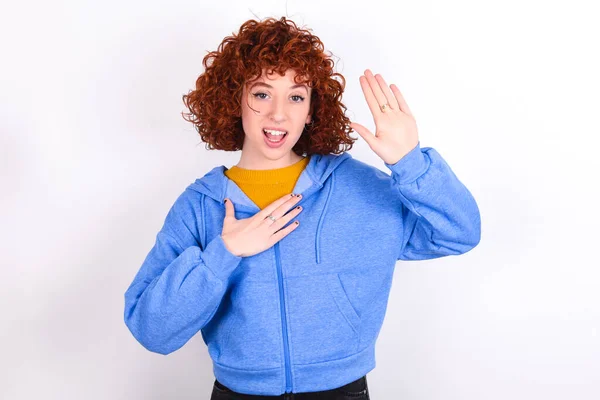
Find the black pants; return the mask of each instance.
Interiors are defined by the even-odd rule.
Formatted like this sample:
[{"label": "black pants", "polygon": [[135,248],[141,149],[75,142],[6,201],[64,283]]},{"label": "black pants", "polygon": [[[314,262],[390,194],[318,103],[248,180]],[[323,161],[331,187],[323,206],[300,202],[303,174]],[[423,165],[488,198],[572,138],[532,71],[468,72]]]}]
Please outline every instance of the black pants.
[{"label": "black pants", "polygon": [[366,377],[366,375],[358,379],[341,387],[324,391],[312,392],[288,393],[277,396],[255,395],[251,395],[238,393],[228,388],[215,379],[212,394],[210,400],[265,400],[269,399],[320,400],[370,400]]}]

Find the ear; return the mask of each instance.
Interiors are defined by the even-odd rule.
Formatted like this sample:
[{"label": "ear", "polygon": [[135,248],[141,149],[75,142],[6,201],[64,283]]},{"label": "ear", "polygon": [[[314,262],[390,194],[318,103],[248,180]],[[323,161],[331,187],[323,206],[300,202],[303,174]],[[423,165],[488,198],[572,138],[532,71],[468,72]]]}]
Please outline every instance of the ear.
[{"label": "ear", "polygon": [[311,123],[312,117],[310,113],[307,115],[306,122],[304,123],[309,124]]}]

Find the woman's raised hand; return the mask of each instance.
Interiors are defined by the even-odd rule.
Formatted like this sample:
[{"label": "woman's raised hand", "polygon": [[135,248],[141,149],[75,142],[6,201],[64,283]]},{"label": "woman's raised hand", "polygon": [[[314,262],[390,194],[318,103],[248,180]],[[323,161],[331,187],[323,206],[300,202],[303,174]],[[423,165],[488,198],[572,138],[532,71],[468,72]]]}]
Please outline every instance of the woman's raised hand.
[{"label": "woman's raised hand", "polygon": [[[282,229],[281,228],[302,211],[302,207],[297,207],[288,213],[287,212],[300,201],[301,195],[297,196],[292,194],[288,194],[271,203],[252,217],[236,220],[234,213],[234,204],[229,200],[225,200],[225,208],[226,212],[221,235],[224,242],[228,250],[236,256],[245,257],[259,253],[271,247],[294,230],[300,222],[296,221]],[[275,222],[266,216],[271,215],[275,218]]]}]

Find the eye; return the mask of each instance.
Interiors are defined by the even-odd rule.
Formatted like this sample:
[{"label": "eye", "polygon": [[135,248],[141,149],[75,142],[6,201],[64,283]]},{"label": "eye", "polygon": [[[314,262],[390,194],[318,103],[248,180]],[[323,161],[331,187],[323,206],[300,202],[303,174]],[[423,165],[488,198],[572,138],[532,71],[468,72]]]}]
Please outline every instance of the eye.
[{"label": "eye", "polygon": [[264,99],[264,97],[258,97],[262,95],[266,96],[266,94],[261,92],[256,92],[258,93],[254,93],[253,96],[256,97],[261,98],[259,99]]},{"label": "eye", "polygon": [[[261,92],[258,92],[251,94],[255,97],[261,99],[265,99],[265,97],[260,97],[263,96],[269,96],[265,93]],[[293,102],[298,103],[303,102],[305,99],[305,97],[298,95],[294,95],[290,97],[293,98],[297,98],[300,100],[293,100]]]}]

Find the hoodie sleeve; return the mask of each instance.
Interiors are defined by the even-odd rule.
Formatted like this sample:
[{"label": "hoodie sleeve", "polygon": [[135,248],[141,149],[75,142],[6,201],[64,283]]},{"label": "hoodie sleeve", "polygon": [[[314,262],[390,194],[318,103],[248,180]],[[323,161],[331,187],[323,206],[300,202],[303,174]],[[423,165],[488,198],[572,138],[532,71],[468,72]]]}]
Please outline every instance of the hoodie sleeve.
[{"label": "hoodie sleeve", "polygon": [[424,260],[465,253],[475,247],[480,242],[480,214],[477,204],[470,192],[459,180],[445,161],[437,151],[430,147],[420,148],[420,140],[416,147],[394,164],[384,163],[392,172],[391,181],[392,189],[400,198],[403,205],[401,210],[404,222],[402,243],[397,260]]},{"label": "hoodie sleeve", "polygon": [[221,235],[215,236],[203,249],[188,227],[189,222],[197,218],[182,195],[175,203],[168,213],[163,226],[156,236],[155,242],[126,292],[124,296],[125,301],[124,318],[125,323],[137,341],[150,351],[166,355],[180,348],[210,320],[218,307],[227,288],[229,276],[239,264],[242,258],[233,254],[226,248]]}]

